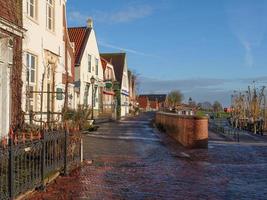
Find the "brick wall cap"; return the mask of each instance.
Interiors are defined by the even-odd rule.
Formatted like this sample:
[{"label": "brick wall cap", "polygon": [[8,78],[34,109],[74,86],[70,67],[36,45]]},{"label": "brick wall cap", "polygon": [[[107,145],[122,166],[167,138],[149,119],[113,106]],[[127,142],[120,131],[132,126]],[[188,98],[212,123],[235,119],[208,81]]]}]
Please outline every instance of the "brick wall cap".
[{"label": "brick wall cap", "polygon": [[203,120],[208,120],[208,117],[204,116],[188,115],[180,115],[175,113],[161,112],[157,112],[157,114],[169,116],[180,118],[188,119]]}]

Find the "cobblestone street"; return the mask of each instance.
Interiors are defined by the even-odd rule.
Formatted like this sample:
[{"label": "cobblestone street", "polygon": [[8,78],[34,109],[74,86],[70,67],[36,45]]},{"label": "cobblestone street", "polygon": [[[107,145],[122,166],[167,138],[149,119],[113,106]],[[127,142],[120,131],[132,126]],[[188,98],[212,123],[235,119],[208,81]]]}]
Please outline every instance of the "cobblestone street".
[{"label": "cobblestone street", "polygon": [[31,199],[148,199],[258,199],[266,199],[267,195],[267,143],[262,142],[244,143],[237,143],[226,141],[218,135],[210,133],[209,149],[187,150],[177,144],[177,143],[166,136],[155,131],[151,125],[152,113],[147,113],[135,118],[128,119],[115,123],[110,123],[102,124],[98,131],[84,136],[84,156],[86,161],[93,160],[92,164],[86,164],[81,168],[72,172],[69,177],[60,177],[53,183],[48,186],[46,192],[41,192],[32,194]]}]

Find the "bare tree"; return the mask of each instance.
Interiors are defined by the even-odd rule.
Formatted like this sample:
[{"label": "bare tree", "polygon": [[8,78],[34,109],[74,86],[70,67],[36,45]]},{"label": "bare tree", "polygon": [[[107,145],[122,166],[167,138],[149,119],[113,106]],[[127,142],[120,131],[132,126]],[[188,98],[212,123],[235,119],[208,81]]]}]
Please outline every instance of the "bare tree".
[{"label": "bare tree", "polygon": [[183,94],[178,90],[174,90],[170,92],[167,97],[167,101],[169,105],[169,106],[174,107],[177,105],[181,103],[184,98]]},{"label": "bare tree", "polygon": [[223,110],[222,105],[219,101],[215,101],[213,105],[213,111],[215,112],[219,112]]}]

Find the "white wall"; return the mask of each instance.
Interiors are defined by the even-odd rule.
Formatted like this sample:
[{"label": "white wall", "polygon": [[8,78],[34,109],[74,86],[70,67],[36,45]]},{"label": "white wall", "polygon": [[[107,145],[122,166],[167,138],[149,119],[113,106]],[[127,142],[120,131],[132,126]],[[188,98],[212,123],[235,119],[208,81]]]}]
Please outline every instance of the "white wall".
[{"label": "white wall", "polygon": [[[87,44],[82,57],[80,66],[75,71],[79,73],[79,77],[76,77],[76,80],[80,80],[81,82],[79,100],[79,104],[83,104],[84,98],[84,93],[86,85],[88,82],[90,84],[88,101],[88,105],[91,106],[92,104],[92,87],[90,81],[91,77],[93,76],[97,79],[96,84],[100,85],[103,84],[103,70],[100,58],[99,51],[94,30],[91,30],[90,36],[89,36]],[[88,70],[88,57],[89,53],[91,56],[91,61],[92,69],[90,73]],[[99,87],[97,91],[96,98],[98,100],[95,105],[94,109],[99,109]],[[98,75],[96,75],[96,71],[95,66],[96,66],[95,59],[96,57],[98,60]]]},{"label": "white wall", "polygon": [[[121,89],[121,93],[127,93],[129,94],[129,88],[128,73],[128,69],[127,60],[125,57],[125,64],[123,74]],[[129,95],[122,94],[121,95],[121,116],[123,117],[127,115],[128,113],[129,115]]]},{"label": "white wall", "polygon": [[0,138],[8,135],[9,130],[10,118],[10,68],[8,62],[8,53],[7,49],[8,37],[2,38],[1,39],[1,34],[0,37]]},{"label": "white wall", "polygon": [[[25,37],[23,41],[23,64],[24,62],[23,71],[23,80],[24,84],[23,89],[23,102],[22,109],[25,110],[26,106],[26,52],[28,52],[35,55],[37,58],[36,81],[34,85],[34,89],[40,91],[41,89],[41,85],[42,75],[47,65],[47,62],[44,54],[45,50],[49,51],[56,55],[58,58],[55,77],[56,75],[55,81],[56,87],[62,87],[62,73],[64,70],[65,59],[63,35],[64,34],[63,23],[63,5],[67,2],[64,0],[55,0],[55,15],[54,32],[52,32],[46,28],[46,0],[37,0],[37,18],[35,19],[30,18],[27,14],[27,0],[23,0],[23,23],[26,30]],[[37,111],[40,109],[40,95],[35,95],[34,100],[34,110]],[[65,101],[60,101],[56,100],[55,105],[56,111],[61,109]]]}]

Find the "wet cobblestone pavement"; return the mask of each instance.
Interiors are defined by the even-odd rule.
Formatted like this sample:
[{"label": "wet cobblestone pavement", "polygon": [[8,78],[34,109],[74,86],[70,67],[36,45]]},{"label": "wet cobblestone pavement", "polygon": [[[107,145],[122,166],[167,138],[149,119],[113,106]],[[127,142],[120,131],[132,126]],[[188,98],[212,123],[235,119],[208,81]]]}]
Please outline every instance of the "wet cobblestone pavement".
[{"label": "wet cobblestone pavement", "polygon": [[93,160],[93,165],[86,164],[81,168],[74,171],[67,177],[60,177],[53,183],[48,186],[46,192],[34,193],[29,199],[101,199],[220,199],[267,199],[267,143],[262,142],[252,143],[241,143],[239,144],[225,141],[218,136],[212,133],[210,135],[209,149],[189,150],[179,146],[176,142],[165,136],[154,131],[151,127],[150,121],[153,116],[152,114],[145,114],[139,117],[130,119],[116,123],[111,123],[103,124],[99,130],[89,135],[84,136],[84,155],[86,160]]}]

